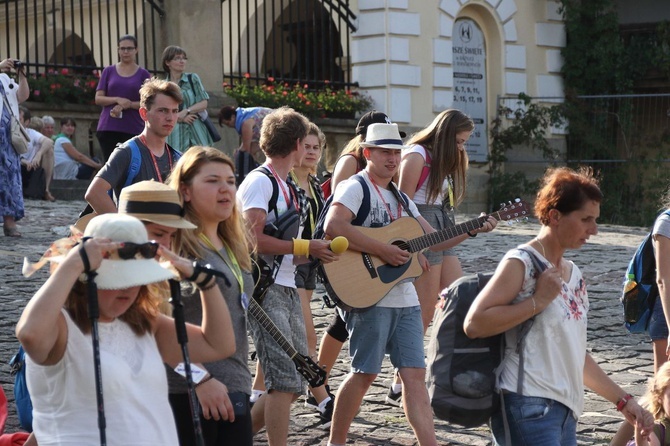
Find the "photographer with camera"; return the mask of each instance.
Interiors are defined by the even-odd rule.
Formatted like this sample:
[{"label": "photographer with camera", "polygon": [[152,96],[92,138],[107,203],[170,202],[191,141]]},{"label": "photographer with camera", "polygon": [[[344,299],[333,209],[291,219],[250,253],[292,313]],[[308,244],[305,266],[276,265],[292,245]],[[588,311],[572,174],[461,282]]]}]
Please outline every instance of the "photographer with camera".
[{"label": "photographer with camera", "polygon": [[[24,206],[22,190],[21,165],[19,154],[12,145],[12,120],[19,120],[19,104],[28,99],[29,95],[29,86],[21,63],[17,60],[8,58],[0,61],[0,95],[2,99],[0,103],[0,163],[3,167],[0,171],[0,211],[3,217],[3,232],[6,237],[21,237],[16,225],[16,221],[24,217]],[[13,71],[17,74],[18,83],[6,73]]]}]

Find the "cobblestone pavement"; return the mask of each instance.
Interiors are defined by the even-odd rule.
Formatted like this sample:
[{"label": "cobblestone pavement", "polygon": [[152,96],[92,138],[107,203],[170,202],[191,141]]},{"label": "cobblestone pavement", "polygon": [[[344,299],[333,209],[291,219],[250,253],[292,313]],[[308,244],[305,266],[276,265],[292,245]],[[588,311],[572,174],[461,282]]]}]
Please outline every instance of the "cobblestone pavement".
[{"label": "cobblestone pavement", "polygon": [[[646,231],[642,228],[601,225],[599,234],[579,251],[566,253],[566,257],[576,262],[582,270],[587,281],[591,306],[589,317],[588,345],[594,357],[615,380],[633,395],[642,395],[647,377],[652,373],[651,348],[645,337],[628,335],[622,326],[618,300],[622,277],[629,259]],[[26,200],[26,218],[18,223],[24,238],[14,239],[0,236],[0,380],[9,400],[10,417],[6,429],[10,433],[18,427],[13,405],[12,382],[7,364],[18,345],[14,335],[15,324],[25,304],[47,277],[44,270],[29,279],[23,278],[20,273],[23,256],[28,255],[31,261],[36,261],[52,240],[64,235],[84,205],[83,201],[49,203],[44,201]],[[413,445],[416,441],[401,409],[384,405],[384,399],[391,375],[390,364],[385,363],[384,369],[368,394],[351,429],[349,444],[362,445]],[[533,221],[501,226],[495,231],[464,242],[457,250],[466,273],[492,270],[507,249],[530,239],[538,232],[538,224]],[[578,440],[580,445],[605,445],[618,426],[621,418],[612,404],[587,391],[585,412],[579,421]],[[301,398],[292,408],[289,445],[326,445],[328,432],[318,427],[318,418],[312,411],[305,409]],[[438,443],[445,445],[490,445],[487,428],[461,429],[436,420]],[[322,307],[320,298],[315,297],[312,307],[319,336],[328,324],[332,311]],[[335,367],[331,382],[335,389],[348,371],[346,347]],[[256,445],[267,445],[265,433],[261,431],[256,437]]]}]

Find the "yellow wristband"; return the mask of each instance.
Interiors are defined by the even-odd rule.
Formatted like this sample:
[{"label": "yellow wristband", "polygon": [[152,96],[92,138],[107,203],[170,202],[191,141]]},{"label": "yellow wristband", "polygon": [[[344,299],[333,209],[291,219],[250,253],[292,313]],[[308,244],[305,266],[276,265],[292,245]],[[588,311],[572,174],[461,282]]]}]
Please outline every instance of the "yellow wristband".
[{"label": "yellow wristband", "polygon": [[305,239],[297,239],[293,238],[293,255],[298,256],[309,256],[309,247],[310,241]]}]

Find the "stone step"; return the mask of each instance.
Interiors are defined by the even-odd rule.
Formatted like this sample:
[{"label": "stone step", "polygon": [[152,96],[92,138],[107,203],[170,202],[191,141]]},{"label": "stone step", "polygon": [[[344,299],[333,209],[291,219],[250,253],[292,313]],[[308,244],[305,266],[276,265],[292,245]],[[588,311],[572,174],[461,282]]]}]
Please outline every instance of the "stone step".
[{"label": "stone step", "polygon": [[73,200],[83,200],[86,191],[90,183],[88,180],[52,180],[50,187],[50,190],[53,196],[58,200],[72,201]]}]

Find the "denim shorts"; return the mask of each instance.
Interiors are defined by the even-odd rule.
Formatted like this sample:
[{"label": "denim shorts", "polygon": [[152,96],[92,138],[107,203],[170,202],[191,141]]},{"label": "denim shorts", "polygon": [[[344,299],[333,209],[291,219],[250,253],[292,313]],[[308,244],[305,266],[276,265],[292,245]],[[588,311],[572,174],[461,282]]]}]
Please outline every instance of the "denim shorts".
[{"label": "denim shorts", "polygon": [[668,339],[669,332],[662,305],[660,295],[656,299],[654,306],[650,315],[648,330],[649,335],[652,341],[659,340]]},{"label": "denim shorts", "polygon": [[[299,394],[303,393],[305,388],[305,381],[297,371],[294,363],[274,339],[253,317],[249,317],[249,326],[261,366],[264,373],[266,389]],[[308,353],[305,328],[300,298],[296,289],[273,284],[267,290],[261,306],[283,335],[289,340],[298,352],[307,355]]]},{"label": "denim shorts", "polygon": [[[453,210],[447,210],[442,208],[442,206],[432,205],[417,205],[419,211],[422,217],[435,229],[439,231],[448,227],[454,227],[454,214]],[[441,264],[443,260],[443,256],[456,256],[456,252],[451,248],[443,251],[434,251],[428,250],[424,252],[424,254],[428,260],[431,266]]]},{"label": "denim shorts", "polygon": [[493,434],[494,444],[499,446],[529,446],[533,445],[552,446],[577,446],[576,433],[577,421],[572,410],[566,406],[554,400],[546,398],[525,396],[510,392],[504,392],[505,407],[510,430],[511,445],[505,445],[505,431],[502,411],[496,412],[491,419],[491,430]]},{"label": "denim shorts", "polygon": [[312,267],[311,263],[307,263],[296,266],[295,279],[296,287],[300,289],[310,290],[314,290],[316,287],[316,267]]},{"label": "denim shorts", "polygon": [[404,308],[389,308],[376,306],[362,312],[342,312],[350,338],[349,343],[350,355],[352,360],[351,371],[354,373],[379,374],[385,354],[389,354],[391,362],[395,368],[425,368],[423,337],[423,327],[420,307],[416,306]]}]

